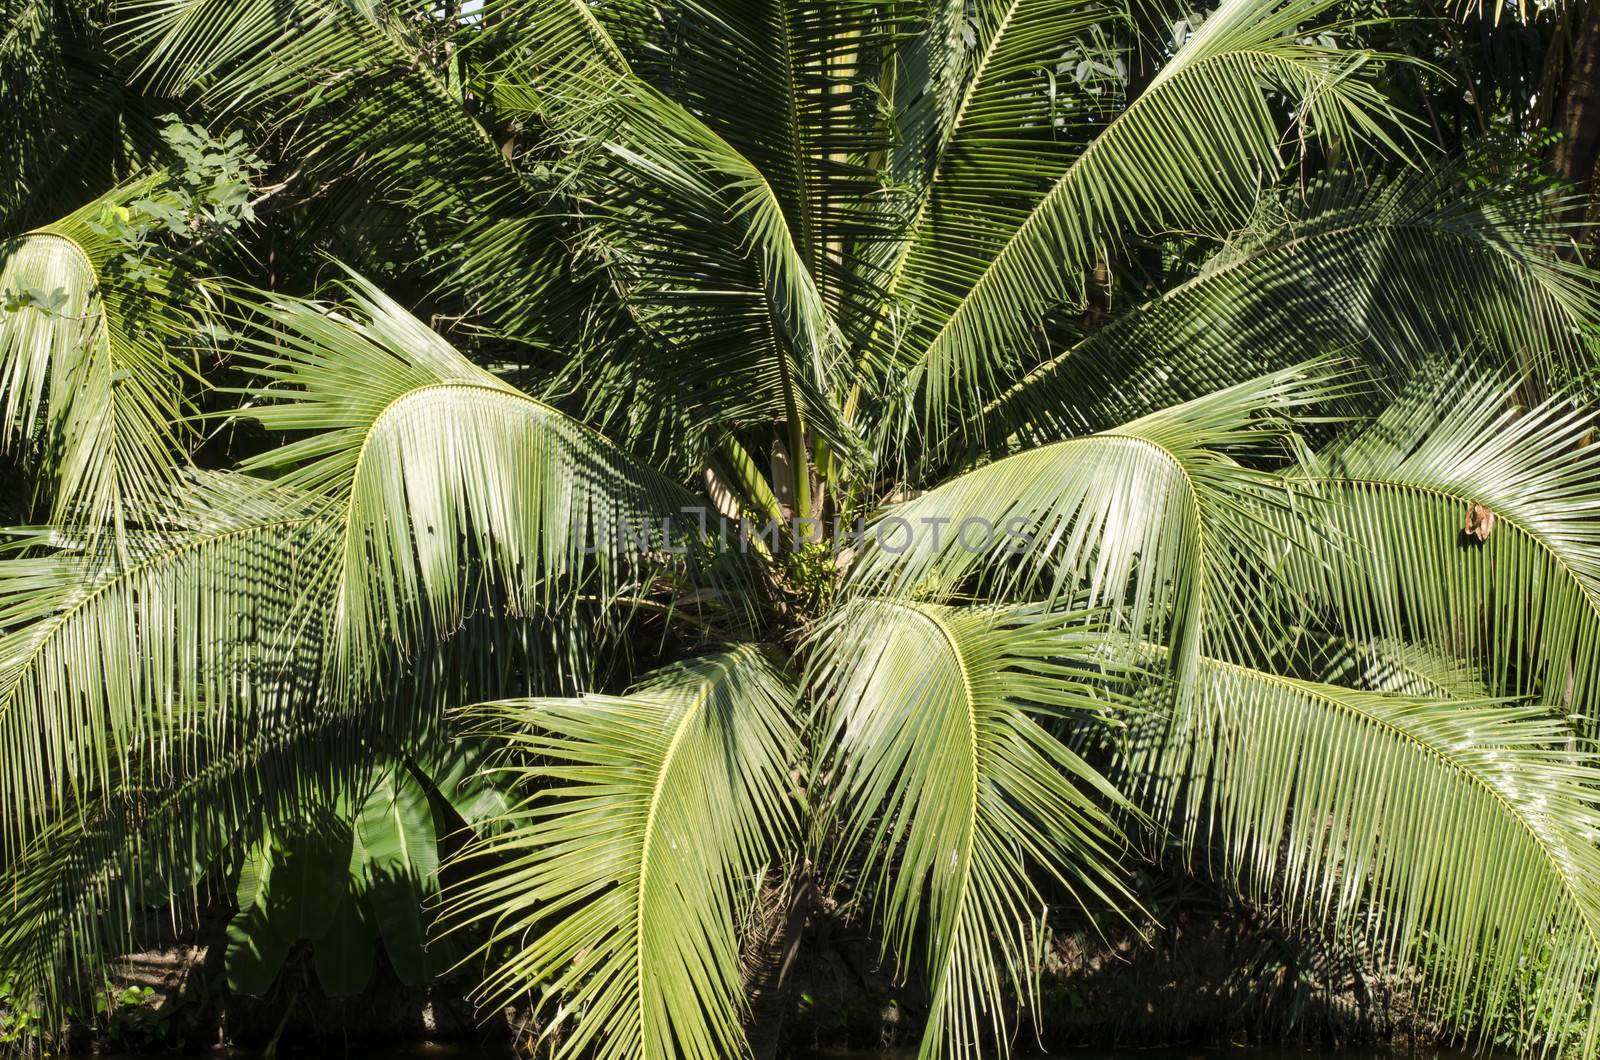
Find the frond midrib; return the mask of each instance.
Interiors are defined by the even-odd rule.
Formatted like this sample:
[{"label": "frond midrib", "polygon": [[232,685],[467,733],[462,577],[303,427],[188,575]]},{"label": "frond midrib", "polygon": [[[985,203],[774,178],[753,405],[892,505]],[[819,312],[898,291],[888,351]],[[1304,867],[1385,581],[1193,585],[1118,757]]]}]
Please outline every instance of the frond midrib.
[{"label": "frond midrib", "polygon": [[[978,826],[979,793],[982,782],[979,740],[978,701],[967,660],[953,631],[930,607],[891,601],[891,606],[913,613],[932,628],[945,645],[961,676],[969,738],[970,769],[967,773],[971,797],[966,829],[962,841],[960,892],[961,896],[956,925],[964,918],[969,899],[974,847]],[[940,994],[948,976],[956,940],[952,937],[944,940],[948,949],[936,979],[936,996]]]},{"label": "frond midrib", "polygon": [[686,707],[672,733],[651,787],[641,841],[637,893],[635,897],[634,940],[637,964],[636,969],[636,1000],[639,1014],[642,1046],[648,1025],[644,1008],[647,991],[646,956],[645,898],[648,887],[656,817],[667,787],[675,758],[692,723],[696,721],[715,690],[716,680],[708,678]]},{"label": "frond midrib", "polygon": [[[906,243],[897,257],[895,266],[883,287],[886,303],[895,296],[933,198],[934,189],[949,157],[950,144],[956,139],[966,112],[982,81],[991,60],[1000,47],[1010,27],[1010,23],[1023,0],[1008,0],[1006,13],[997,26],[988,48],[975,69],[950,120],[950,135],[942,140],[937,158],[923,191],[920,195],[916,211],[906,226]],[[885,315],[879,312],[873,331],[873,340]]]}]

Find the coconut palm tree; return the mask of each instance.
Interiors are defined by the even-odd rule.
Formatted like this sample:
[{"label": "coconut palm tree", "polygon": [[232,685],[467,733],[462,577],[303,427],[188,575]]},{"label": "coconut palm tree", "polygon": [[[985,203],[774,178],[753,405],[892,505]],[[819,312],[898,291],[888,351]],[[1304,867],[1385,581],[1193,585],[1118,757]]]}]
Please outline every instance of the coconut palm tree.
[{"label": "coconut palm tree", "polygon": [[[1590,444],[1588,346],[1600,305],[1538,188],[1430,160],[1412,122],[1377,89],[1385,57],[1362,51],[1330,0],[1229,0],[1177,22],[1101,0],[490,0],[471,6],[335,0],[129,0],[108,13],[35,2],[30,67],[6,84],[19,128],[85,67],[122,89],[112,135],[100,110],[9,160],[0,393],[7,435],[40,483],[37,518],[0,561],[0,857],[6,878],[0,965],[55,1005],[132,944],[152,903],[181,916],[235,872],[241,909],[229,950],[282,952],[263,881],[288,878],[283,914],[334,954],[350,940],[308,907],[324,825],[421,895],[438,868],[424,795],[462,796],[463,770],[437,767],[463,730],[494,749],[438,914],[468,941],[485,1003],[534,991],[559,1056],[725,1058],[748,1049],[744,924],[774,879],[810,877],[848,899],[928,1000],[923,1056],[1003,1053],[1033,1001],[1052,910],[1071,906],[1099,923],[1137,911],[1124,868],[1138,856],[1172,857],[1314,929],[1358,941],[1463,1033],[1513,1028],[1522,1047],[1594,1046],[1600,961],[1600,768],[1600,458]],[[72,150],[105,163],[62,172],[133,175],[47,214],[78,177],[50,177]]]}]

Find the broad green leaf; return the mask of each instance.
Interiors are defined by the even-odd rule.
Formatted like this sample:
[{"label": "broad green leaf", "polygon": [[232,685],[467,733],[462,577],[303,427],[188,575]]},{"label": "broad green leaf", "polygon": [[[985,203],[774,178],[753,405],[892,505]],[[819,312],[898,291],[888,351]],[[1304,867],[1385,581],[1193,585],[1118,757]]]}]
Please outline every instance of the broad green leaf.
[{"label": "broad green leaf", "polygon": [[362,870],[365,886],[390,963],[401,981],[413,986],[427,981],[427,923],[423,908],[424,897],[437,890],[439,862],[433,815],[427,793],[403,765],[397,765],[384,772],[357,813],[357,827],[361,842]]}]

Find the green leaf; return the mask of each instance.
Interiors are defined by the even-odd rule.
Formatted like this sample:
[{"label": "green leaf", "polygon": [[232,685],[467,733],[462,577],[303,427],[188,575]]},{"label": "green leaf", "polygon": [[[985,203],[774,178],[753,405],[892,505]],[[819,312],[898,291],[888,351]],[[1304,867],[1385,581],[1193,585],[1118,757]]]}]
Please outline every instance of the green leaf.
[{"label": "green leaf", "polygon": [[439,859],[432,810],[426,791],[404,767],[397,765],[384,773],[372,790],[357,814],[357,827],[361,842],[362,873],[384,947],[399,980],[411,986],[428,980],[427,929],[423,912],[424,897],[437,890]]},{"label": "green leaf", "polygon": [[562,1006],[551,1018],[577,1017],[555,1049],[560,1058],[725,1060],[745,1049],[738,926],[768,860],[791,853],[797,825],[788,768],[797,741],[793,686],[760,648],[742,646],[660,670],[627,696],[512,701],[479,708],[525,764],[504,766],[505,779],[523,783],[525,796],[505,817],[507,827],[480,835],[462,856],[470,877],[451,892],[446,914],[454,925],[483,924],[488,936],[477,953],[493,961],[477,996],[494,1003],[534,983],[548,985],[539,1007]]},{"label": "green leaf", "polygon": [[[1282,572],[1342,627],[1364,638],[1411,640],[1455,656],[1478,670],[1493,695],[1532,696],[1584,717],[1590,734],[1600,730],[1600,450],[1586,441],[1593,419],[1558,400],[1522,413],[1514,409],[1509,384],[1466,368],[1452,368],[1415,386],[1367,428],[1327,451],[1297,479],[1325,500],[1307,513],[1329,528],[1316,552],[1295,554]],[[1464,534],[1471,505],[1478,504],[1495,514],[1493,529],[1481,542]]]},{"label": "green leaf", "polygon": [[419,765],[443,798],[469,826],[485,825],[504,815],[511,806],[507,794],[500,786],[490,764],[495,745],[490,741],[472,738],[453,739],[433,754],[422,756]]},{"label": "green leaf", "polygon": [[53,495],[51,521],[122,536],[141,503],[171,490],[189,464],[188,447],[192,442],[190,385],[198,377],[176,351],[198,314],[193,298],[180,292],[178,269],[153,251],[141,251],[139,270],[147,279],[121,274],[114,264],[125,247],[116,236],[98,230],[92,219],[161,186],[160,173],[120,187],[55,223],[0,246],[0,292],[23,292],[27,297],[0,310],[0,448],[42,442],[49,462],[43,469]]},{"label": "green leaf", "polygon": [[[347,997],[361,993],[372,980],[377,954],[377,925],[365,893],[364,879],[351,873],[338,893],[338,901],[329,903],[332,910],[328,927],[314,942],[314,956],[318,979],[325,994],[330,997]],[[353,860],[361,858],[360,851],[352,851]]]},{"label": "green leaf", "polygon": [[923,1057],[975,1057],[1009,1050],[1011,1030],[1002,981],[1035,1010],[1046,904],[1029,871],[1039,869],[1093,916],[1131,902],[1115,872],[1118,833],[1103,807],[1126,805],[1095,769],[1052,736],[1039,722],[1052,715],[1091,716],[1120,702],[1115,683],[1092,659],[1103,643],[1104,631],[1087,613],[1069,611],[970,609],[866,600],[846,606],[819,630],[810,682],[822,707],[823,768],[832,774],[840,839],[835,873],[859,857],[861,880],[890,947],[905,959],[920,954],[934,996],[919,1054]]},{"label": "green leaf", "polygon": [[[1414,988],[1430,1010],[1468,1021],[1489,1035],[1507,1021],[1518,1020],[1519,1048],[1546,1028],[1579,1027],[1585,1056],[1594,1050],[1600,1023],[1593,978],[1600,954],[1600,760],[1591,751],[1571,749],[1569,729],[1543,708],[1377,694],[1293,679],[1213,660],[1203,662],[1197,724],[1147,728],[1163,786],[1182,793],[1176,803],[1221,844],[1223,873],[1261,900],[1282,904],[1310,926],[1369,941],[1377,958],[1395,964],[1418,962]],[[1533,996],[1518,1002],[1509,991],[1512,979],[1538,967]]]},{"label": "green leaf", "polygon": [[278,853],[273,850],[270,839],[265,839],[251,847],[241,870],[238,890],[239,910],[229,922],[226,931],[225,967],[229,989],[237,993],[263,996],[271,988],[295,940],[298,920],[289,904],[288,888],[274,887],[272,878]]}]

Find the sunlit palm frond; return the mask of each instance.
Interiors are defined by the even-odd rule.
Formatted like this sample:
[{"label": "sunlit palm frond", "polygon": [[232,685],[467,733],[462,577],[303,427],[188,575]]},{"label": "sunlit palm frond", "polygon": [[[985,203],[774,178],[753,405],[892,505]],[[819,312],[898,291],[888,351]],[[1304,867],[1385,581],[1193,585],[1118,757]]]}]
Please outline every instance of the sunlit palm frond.
[{"label": "sunlit palm frond", "polygon": [[1229,0],[1208,17],[1141,93],[1095,136],[1075,145],[1065,168],[1041,185],[1038,172],[1023,166],[1006,192],[1019,194],[1020,207],[1006,216],[996,214],[989,191],[999,178],[991,177],[965,197],[941,199],[937,174],[928,193],[937,204],[926,233],[912,236],[893,288],[901,324],[878,334],[879,357],[913,365],[928,418],[937,424],[952,407],[973,410],[997,394],[1007,369],[1018,365],[1024,338],[1046,309],[1081,298],[1097,252],[1127,235],[1180,226],[1192,231],[1222,231],[1243,219],[1266,174],[1277,173],[1282,132],[1272,110],[1268,86],[1295,100],[1301,132],[1353,142],[1383,137],[1394,112],[1364,73],[1373,57],[1306,42],[1295,35],[1298,26],[1327,9],[1326,0]]},{"label": "sunlit palm frond", "polygon": [[[4,791],[0,849],[12,854],[50,818],[62,819],[117,788],[192,769],[195,763],[292,717],[298,701],[317,687],[324,661],[321,609],[329,600],[328,563],[337,540],[324,505],[298,497],[211,479],[182,492],[162,509],[161,528],[130,534],[121,553],[67,547],[0,560],[0,740],[0,791]],[[60,543],[47,531],[30,542],[33,552]]]},{"label": "sunlit palm frond", "polygon": [[[1204,638],[1218,651],[1270,635],[1259,623],[1281,545],[1297,532],[1295,492],[1288,481],[1240,463],[1237,456],[1288,456],[1288,421],[1297,409],[1340,392],[1341,385],[1328,368],[1313,366],[1269,375],[1157,413],[1114,430],[1024,451],[963,474],[909,501],[887,508],[865,531],[866,544],[849,583],[862,590],[942,599],[964,592],[987,596],[1053,599],[1086,591],[1090,605],[1114,608],[1130,629],[1175,645],[1180,670],[1190,665]],[[1282,533],[1269,532],[1268,512],[1281,512]]]},{"label": "sunlit palm frond", "polygon": [[1091,766],[1048,734],[1037,715],[1092,714],[1118,702],[1115,685],[1089,658],[1098,652],[1103,634],[1089,615],[1072,611],[972,609],[866,600],[848,605],[819,630],[808,684],[822,708],[821,736],[838,839],[836,873],[859,859],[860,883],[894,952],[925,967],[933,1001],[921,1046],[922,1057],[975,1057],[1009,1049],[1012,1019],[1007,992],[1030,1008],[1034,1004],[1045,902],[1030,873],[1039,869],[1095,914],[1108,903],[1130,905],[1114,873],[1118,836],[1104,809],[1121,799]]},{"label": "sunlit palm frond", "polygon": [[[1297,477],[1325,501],[1312,515],[1330,529],[1315,562],[1302,556],[1285,565],[1284,576],[1300,584],[1307,598],[1321,600],[1335,626],[1362,636],[1416,641],[1455,656],[1478,670],[1493,695],[1531,695],[1584,716],[1592,732],[1600,680],[1600,512],[1600,454],[1586,443],[1591,419],[1555,403],[1521,413],[1510,406],[1511,390],[1504,382],[1455,369],[1406,395],[1367,429],[1322,455],[1316,467]],[[1474,504],[1483,509],[1475,524],[1484,537],[1467,531]]]},{"label": "sunlit palm frond", "polygon": [[1170,770],[1161,784],[1193,828],[1217,842],[1222,859],[1214,868],[1262,900],[1285,904],[1297,918],[1328,931],[1369,939],[1386,962],[1416,962],[1418,996],[1434,1011],[1492,1033],[1509,1018],[1513,978],[1538,967],[1535,990],[1521,1001],[1523,1034],[1578,1027],[1589,1053],[1596,1039],[1594,969],[1600,960],[1600,766],[1591,751],[1570,749],[1569,728],[1542,708],[1359,692],[1206,660],[1201,668],[1200,725],[1152,736],[1154,761]]},{"label": "sunlit palm frond", "polygon": [[473,843],[459,864],[476,872],[449,896],[447,912],[456,923],[482,923],[489,935],[478,956],[490,963],[479,996],[495,1001],[536,982],[549,985],[542,1011],[563,1029],[556,1056],[594,1055],[602,1060],[723,1060],[744,1050],[738,927],[768,862],[792,848],[798,827],[790,771],[797,739],[793,684],[761,648],[742,646],[673,666],[654,675],[626,696],[504,702],[480,708],[510,757],[498,776],[522,784],[526,797],[503,817],[504,828]]},{"label": "sunlit palm frond", "polygon": [[705,508],[692,494],[627,456],[598,435],[466,360],[441,338],[364,280],[351,278],[349,313],[306,302],[252,303],[264,322],[249,340],[261,379],[248,414],[276,432],[312,432],[254,459],[249,466],[281,472],[280,482],[326,497],[338,508],[336,626],[345,677],[373,678],[381,661],[454,631],[475,607],[560,621],[572,611],[575,593],[608,603],[624,584],[646,586],[652,572],[673,567],[708,572],[697,516]]},{"label": "sunlit palm frond", "polygon": [[52,496],[50,518],[58,524],[126,532],[130,510],[171,487],[189,461],[191,396],[197,376],[182,347],[196,348],[201,327],[192,298],[180,297],[177,270],[152,247],[130,248],[117,238],[118,216],[126,217],[130,203],[159,194],[160,176],[151,176],[122,186],[55,223],[0,246],[0,422],[0,444],[34,446]]}]

